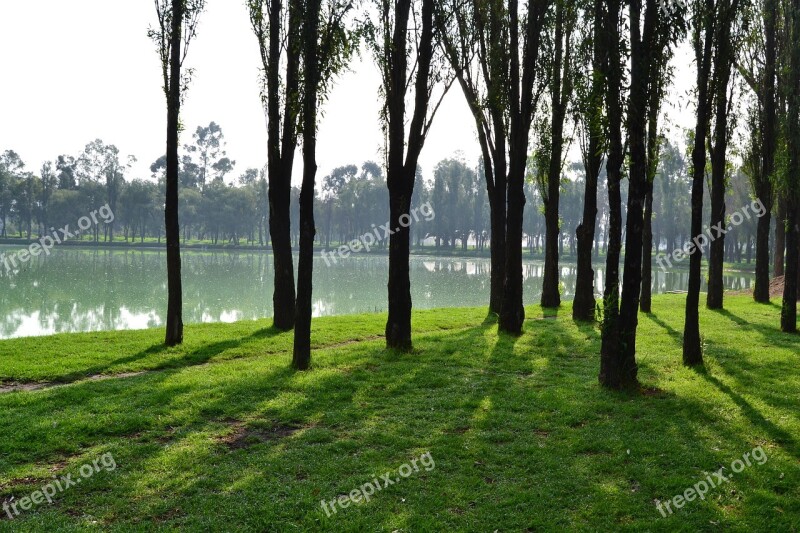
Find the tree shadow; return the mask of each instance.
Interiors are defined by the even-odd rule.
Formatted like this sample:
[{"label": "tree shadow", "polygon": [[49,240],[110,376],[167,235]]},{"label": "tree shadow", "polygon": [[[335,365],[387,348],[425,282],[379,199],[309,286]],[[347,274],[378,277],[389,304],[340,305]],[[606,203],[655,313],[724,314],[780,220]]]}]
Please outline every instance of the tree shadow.
[{"label": "tree shadow", "polygon": [[[238,339],[228,340],[203,345],[177,358],[171,358],[163,360],[144,370],[148,372],[165,370],[205,364],[226,351],[237,348],[252,341],[269,339],[284,333],[273,327],[269,327],[257,331],[249,335]],[[95,376],[111,374],[114,368],[134,363],[149,356],[162,354],[172,350],[163,344],[155,344],[133,355],[117,359],[101,365],[97,365],[78,371],[68,373],[53,379],[54,383],[64,384],[73,383],[80,380]]]},{"label": "tree shadow", "polygon": [[743,397],[710,373],[705,368],[694,368],[695,373],[728,397],[738,406],[743,414],[747,417],[751,424],[764,430],[775,442],[780,444],[784,450],[796,459],[800,460],[800,452],[796,440],[791,434],[777,426],[766,418]]},{"label": "tree shadow", "polygon": [[665,330],[668,334],[674,340],[680,345],[682,345],[683,339],[682,333],[677,330],[673,327],[662,320],[655,312],[642,315],[643,316],[653,323]]},{"label": "tree shadow", "polygon": [[[61,507],[46,511],[69,525],[87,512],[113,525],[134,528],[142,516],[155,516],[164,527],[200,528],[220,519],[255,531],[270,523],[310,530],[402,530],[681,529],[687,516],[696,524],[718,523],[723,528],[737,525],[725,505],[736,505],[737,520],[759,519],[759,505],[723,494],[662,520],[652,501],[681,493],[705,469],[718,468],[731,452],[747,445],[747,436],[733,429],[706,407],[703,396],[682,397],[671,392],[642,396],[606,391],[597,384],[599,333],[595,326],[529,318],[522,337],[493,333],[493,324],[415,335],[415,354],[392,354],[373,342],[334,347],[316,355],[314,372],[298,374],[288,369],[288,359],[249,357],[228,359],[202,369],[179,367],[127,380],[89,382],[24,397],[1,399],[0,422],[7,422],[8,455],[0,456],[0,472],[33,462],[52,461],[69,451],[92,459],[99,450],[112,450],[122,469],[65,495]],[[420,471],[377,494],[372,501],[326,517],[319,500],[335,498],[386,472],[391,472],[427,451],[431,452],[437,467]],[[220,439],[238,428],[297,427],[293,433],[232,448]],[[757,412],[746,414],[756,428],[769,428],[771,423]],[[198,358],[221,352],[224,342],[203,346]],[[713,389],[725,395],[742,397],[724,385]],[[228,342],[233,346],[255,336],[259,333]],[[725,442],[721,451],[711,445]]]}]

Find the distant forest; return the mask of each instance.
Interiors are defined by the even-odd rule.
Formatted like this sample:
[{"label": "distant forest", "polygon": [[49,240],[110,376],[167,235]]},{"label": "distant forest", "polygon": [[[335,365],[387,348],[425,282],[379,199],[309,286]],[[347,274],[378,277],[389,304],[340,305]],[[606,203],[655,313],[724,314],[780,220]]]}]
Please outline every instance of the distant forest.
[{"label": "distant forest", "polygon": [[[0,154],[0,221],[3,238],[35,239],[46,233],[48,228],[73,224],[84,214],[107,203],[116,216],[112,224],[96,227],[93,235],[82,237],[95,242],[161,240],[164,235],[163,203],[165,176],[165,157],[160,158],[151,165],[152,176],[147,179],[130,177],[133,157],[123,158],[119,149],[98,139],[88,144],[80,155],[62,155],[43,165],[38,174],[30,171],[13,149]],[[236,163],[227,157],[223,129],[214,122],[196,129],[191,143],[183,146],[180,171],[180,216],[183,242],[205,242],[217,245],[269,247],[269,210],[267,177],[264,169],[247,168],[236,177]],[[490,213],[481,159],[470,161],[460,152],[439,162],[428,176],[418,169],[419,186],[414,189],[413,206],[429,202],[435,213],[434,219],[415,222],[411,229],[412,246],[484,251],[490,243]],[[328,248],[361,236],[384,221],[389,200],[382,165],[373,161],[337,167],[321,180],[317,193],[317,245]],[[653,234],[659,250],[670,251],[688,242],[691,179],[688,173],[686,147],[664,139],[654,194]],[[585,171],[581,161],[567,165],[561,184],[560,254],[575,255],[577,246],[576,231],[582,218]],[[541,184],[534,168],[529,168],[525,189],[524,247],[533,255],[544,252],[545,223]],[[726,257],[729,262],[753,262],[757,220],[751,218],[726,236]],[[727,203],[733,210],[750,202],[750,181],[743,170],[732,171]],[[599,203],[598,232],[594,253],[596,257],[607,251],[608,208],[604,202]],[[294,246],[299,240],[299,187],[292,187],[291,235]],[[623,221],[625,217],[627,183],[623,181]],[[603,175],[598,183],[603,198],[606,180]],[[376,247],[385,248],[389,241],[383,241]],[[710,209],[706,190],[706,212]]]}]

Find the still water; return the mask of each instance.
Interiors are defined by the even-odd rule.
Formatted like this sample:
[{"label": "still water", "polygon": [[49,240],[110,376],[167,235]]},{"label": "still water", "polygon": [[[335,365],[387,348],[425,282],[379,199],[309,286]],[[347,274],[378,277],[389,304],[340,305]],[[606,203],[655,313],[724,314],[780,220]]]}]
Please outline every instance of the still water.
[{"label": "still water", "polygon": [[[161,251],[60,248],[53,250],[49,257],[39,257],[28,263],[19,272],[8,274],[0,263],[0,338],[42,335],[64,332],[139,329],[161,326],[166,304],[166,253]],[[272,258],[265,252],[185,252],[183,256],[184,318],[185,323],[228,322],[269,317],[272,313]],[[386,282],[388,257],[355,255],[330,266],[317,256],[315,263],[313,308],[315,317],[386,311]],[[481,258],[442,258],[416,256],[411,259],[412,293],[415,308],[486,306],[489,298],[489,260]],[[543,262],[525,261],[523,265],[525,304],[538,302],[543,274]],[[656,293],[685,290],[688,284],[688,271],[664,273],[656,269],[654,273]],[[730,290],[748,290],[753,282],[752,274],[726,274],[725,285]],[[575,269],[573,265],[563,265],[564,299],[571,299],[574,293]],[[595,265],[598,291],[602,288],[603,266]],[[18,248],[2,246],[0,252],[15,252]]]}]

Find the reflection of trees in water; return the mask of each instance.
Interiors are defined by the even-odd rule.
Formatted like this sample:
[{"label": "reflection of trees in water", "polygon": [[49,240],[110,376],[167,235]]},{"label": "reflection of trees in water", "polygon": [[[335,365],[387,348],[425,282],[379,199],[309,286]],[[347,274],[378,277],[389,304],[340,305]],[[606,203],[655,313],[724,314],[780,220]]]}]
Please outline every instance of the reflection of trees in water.
[{"label": "reflection of trees in water", "polygon": [[[0,276],[0,303],[3,313],[0,323],[0,336],[56,332],[103,330],[159,326],[162,322],[166,299],[166,255],[162,251],[91,249],[74,249],[62,247],[46,258],[38,257],[14,276]],[[184,320],[189,323],[270,317],[272,313],[272,281],[270,256],[266,253],[234,252],[184,252],[182,259],[184,286]],[[319,257],[315,258],[314,316],[386,311],[388,257],[354,254],[329,266]],[[484,306],[488,303],[490,263],[488,259],[413,257],[411,261],[412,298],[416,309],[437,307]],[[542,263],[530,261],[523,264],[525,302],[535,302],[541,293]],[[665,273],[655,270],[654,275],[655,293],[685,290],[688,283],[688,272]],[[751,288],[752,276],[745,274],[728,274],[724,280],[729,290],[745,290]],[[571,299],[575,287],[575,268],[565,265],[561,272],[565,299]],[[602,292],[603,267],[595,265],[596,292]]]},{"label": "reflection of trees in water", "polygon": [[[165,301],[165,253],[158,251],[96,249],[92,250],[61,249],[46,258],[40,258],[15,275],[1,278],[3,319],[0,323],[0,335],[7,337],[17,334],[21,326],[25,325],[25,334],[37,333],[31,319],[41,332],[61,332],[124,329],[132,327],[154,327],[162,324]],[[267,316],[271,313],[271,283],[268,258],[265,254],[185,253],[183,259],[185,321],[196,322],[234,317],[246,319]]]}]

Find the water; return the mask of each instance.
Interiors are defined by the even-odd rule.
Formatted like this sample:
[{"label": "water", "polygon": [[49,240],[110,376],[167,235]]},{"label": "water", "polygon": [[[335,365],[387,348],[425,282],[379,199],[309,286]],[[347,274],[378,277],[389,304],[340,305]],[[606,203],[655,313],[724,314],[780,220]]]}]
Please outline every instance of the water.
[{"label": "water", "polygon": [[[51,256],[35,258],[16,273],[8,275],[0,262],[0,338],[42,335],[64,332],[140,329],[161,326],[166,306],[166,253],[161,251],[62,248],[53,250]],[[269,317],[272,313],[272,263],[269,254],[257,252],[193,252],[183,252],[184,319],[185,323],[228,322]],[[315,316],[379,312],[386,311],[387,256],[356,255],[328,266],[318,257],[315,262],[313,310]],[[412,293],[415,308],[487,306],[489,294],[489,260],[481,258],[441,258],[416,256],[411,259]],[[525,304],[538,303],[544,264],[537,261],[525,261],[523,267]],[[664,273],[655,268],[655,293],[685,290],[688,284],[688,271]],[[754,281],[751,273],[725,275],[725,286],[732,290],[749,289]],[[573,265],[563,265],[564,299],[569,300],[574,293],[575,269]],[[603,266],[595,265],[598,292],[602,286]],[[3,246],[0,252],[17,251],[18,247]]]}]

